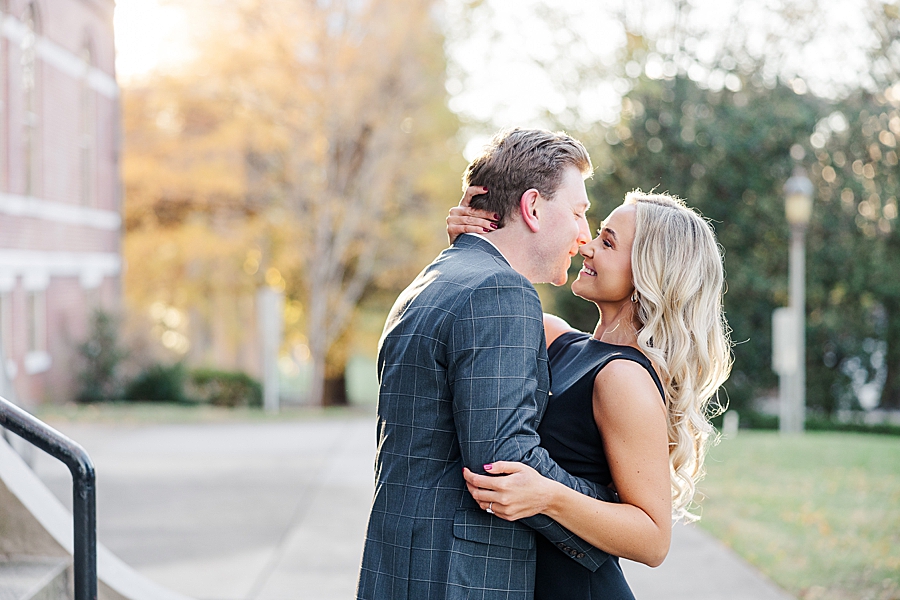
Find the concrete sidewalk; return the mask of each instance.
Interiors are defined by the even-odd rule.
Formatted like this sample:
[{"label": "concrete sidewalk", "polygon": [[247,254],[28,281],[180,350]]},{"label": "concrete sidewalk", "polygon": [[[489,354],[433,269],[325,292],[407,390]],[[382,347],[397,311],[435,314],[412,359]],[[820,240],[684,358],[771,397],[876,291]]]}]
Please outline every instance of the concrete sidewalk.
[{"label": "concrete sidewalk", "polygon": [[[54,423],[56,427],[85,446],[97,466],[99,539],[114,553],[144,575],[165,586],[201,600],[333,600],[353,598],[367,517],[373,489],[374,419],[369,415],[285,422],[166,425],[97,425]],[[788,596],[702,530],[694,527],[677,527],[667,562],[657,570],[623,561],[626,574],[639,600],[791,600]],[[71,487],[66,469],[40,452],[34,468],[65,505],[71,505]]]}]

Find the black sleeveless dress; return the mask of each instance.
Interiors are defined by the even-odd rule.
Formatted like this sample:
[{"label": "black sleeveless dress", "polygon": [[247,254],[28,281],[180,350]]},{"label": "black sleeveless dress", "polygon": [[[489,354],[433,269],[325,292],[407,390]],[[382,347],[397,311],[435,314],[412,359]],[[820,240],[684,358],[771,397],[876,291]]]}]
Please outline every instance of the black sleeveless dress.
[{"label": "black sleeveless dress", "polygon": [[[664,399],[663,387],[649,360],[639,351],[631,347],[603,343],[586,333],[573,331],[560,335],[547,350],[552,378],[551,394],[545,414],[538,429],[542,445],[561,467],[572,474],[602,485],[609,485],[612,480],[601,437],[593,416],[593,385],[596,375],[609,361],[617,359],[633,360],[647,369]],[[537,535],[537,552],[535,600],[635,600],[615,556],[611,557],[593,573],[571,559],[542,536]]]}]

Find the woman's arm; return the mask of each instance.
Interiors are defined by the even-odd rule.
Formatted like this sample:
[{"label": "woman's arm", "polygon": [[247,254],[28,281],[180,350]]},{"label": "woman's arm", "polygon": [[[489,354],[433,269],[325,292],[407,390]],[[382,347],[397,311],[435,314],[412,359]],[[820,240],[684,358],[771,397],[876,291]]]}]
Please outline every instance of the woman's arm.
[{"label": "woman's arm", "polygon": [[546,344],[548,348],[560,335],[569,331],[576,331],[565,320],[557,316],[543,312],[543,323],[545,332]]},{"label": "woman's arm", "polygon": [[611,554],[655,566],[660,565],[668,552],[671,536],[671,486],[669,472],[665,407],[649,374],[635,362],[615,359],[601,371],[595,380],[593,400],[594,416],[601,433],[614,484],[620,496],[621,504],[603,502],[588,497],[541,476],[523,464],[506,462],[496,463],[488,470],[492,475],[507,474],[506,477],[481,476],[464,472],[470,492],[482,508],[491,508],[496,515],[510,521],[538,513],[546,514],[592,545]]}]

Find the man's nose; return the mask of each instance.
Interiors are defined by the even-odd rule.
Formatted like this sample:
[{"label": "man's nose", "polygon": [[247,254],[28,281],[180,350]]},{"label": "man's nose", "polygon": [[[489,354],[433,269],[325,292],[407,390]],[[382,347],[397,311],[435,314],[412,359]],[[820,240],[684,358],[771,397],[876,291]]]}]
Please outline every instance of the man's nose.
[{"label": "man's nose", "polygon": [[582,218],[579,227],[579,234],[577,240],[579,246],[583,246],[591,241],[592,237],[590,233],[590,228],[586,218]]}]

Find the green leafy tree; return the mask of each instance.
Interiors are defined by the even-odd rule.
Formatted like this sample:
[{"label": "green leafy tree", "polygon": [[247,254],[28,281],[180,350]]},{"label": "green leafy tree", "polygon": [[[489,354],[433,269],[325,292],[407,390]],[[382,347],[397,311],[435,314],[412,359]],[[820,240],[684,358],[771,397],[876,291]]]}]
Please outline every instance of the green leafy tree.
[{"label": "green leafy tree", "polygon": [[[900,270],[900,235],[897,230],[898,202],[900,195],[897,144],[900,128],[900,99],[890,94],[858,93],[831,106],[832,112],[818,122],[810,138],[816,156],[810,174],[817,187],[817,215],[810,238],[810,338],[824,360],[811,365],[813,386],[829,381],[833,397],[840,407],[853,406],[862,386],[881,391],[880,404],[884,408],[900,408],[900,282],[896,275]],[[838,371],[833,377],[824,377],[823,368]]]},{"label": "green leafy tree", "polygon": [[[726,310],[736,344],[734,373],[726,388],[732,405],[743,409],[754,398],[771,392],[777,381],[771,370],[771,310],[787,304],[787,255],[789,232],[784,215],[783,184],[797,163],[806,167],[815,186],[815,208],[807,236],[807,341],[808,405],[829,415],[838,408],[856,408],[859,393],[867,385],[874,391],[883,380],[882,407],[895,407],[900,381],[900,318],[900,282],[890,274],[900,272],[900,245],[896,229],[898,186],[897,151],[900,117],[895,101],[886,96],[860,93],[836,102],[798,94],[783,84],[770,89],[744,81],[741,91],[711,91],[682,76],[662,80],[638,79],[623,100],[620,123],[606,130],[606,143],[593,152],[599,167],[589,188],[595,201],[594,218],[600,220],[633,188],[664,190],[685,198],[711,220],[724,251],[727,277]],[[593,307],[562,290],[555,292],[556,306],[578,327],[591,328],[596,315]]]},{"label": "green leafy tree", "polygon": [[[656,80],[640,77],[623,100],[621,122],[606,131],[606,145],[594,153],[598,169],[588,188],[595,201],[594,220],[602,219],[632,189],[665,191],[684,198],[711,220],[724,251],[727,277],[726,311],[735,341],[735,368],[726,388],[732,405],[742,407],[758,394],[775,386],[775,377],[771,370],[771,316],[773,308],[787,304],[786,272],[788,232],[781,188],[794,166],[790,150],[798,141],[807,139],[816,121],[820,103],[811,97],[799,96],[783,85],[770,89],[749,87],[740,92],[704,90],[687,77]],[[595,308],[581,301],[563,300],[561,310],[582,326],[595,317]]]}]

